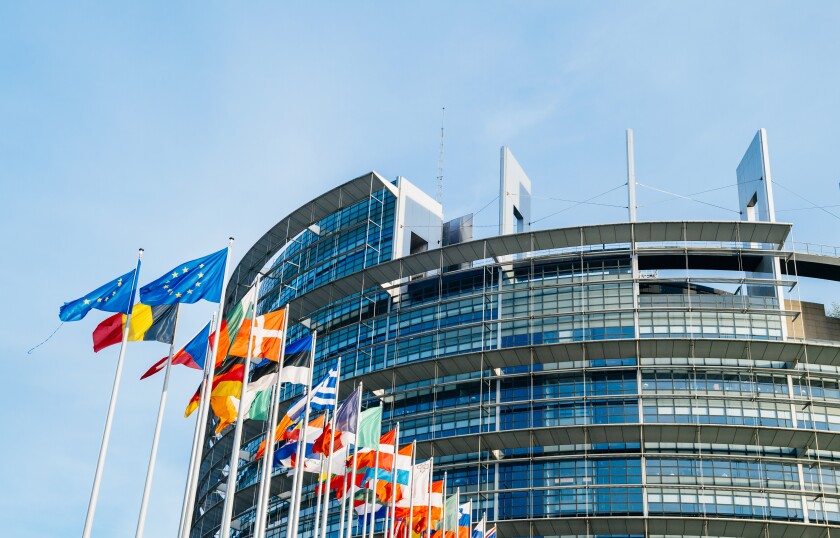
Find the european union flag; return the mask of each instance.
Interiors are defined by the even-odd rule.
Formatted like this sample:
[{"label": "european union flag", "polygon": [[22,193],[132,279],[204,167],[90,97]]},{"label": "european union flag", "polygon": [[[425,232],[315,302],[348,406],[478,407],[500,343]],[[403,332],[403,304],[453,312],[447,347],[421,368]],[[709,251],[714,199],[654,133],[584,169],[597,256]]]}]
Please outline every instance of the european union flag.
[{"label": "european union flag", "polygon": [[136,269],[135,269],[85,295],[81,298],[67,303],[60,307],[59,317],[63,321],[77,321],[83,319],[92,308],[109,312],[126,314],[132,309]]},{"label": "european union flag", "polygon": [[140,288],[140,299],[142,303],[150,306],[181,303],[194,303],[202,299],[212,302],[220,302],[228,249],[226,248],[213,254],[179,265],[158,279]]}]

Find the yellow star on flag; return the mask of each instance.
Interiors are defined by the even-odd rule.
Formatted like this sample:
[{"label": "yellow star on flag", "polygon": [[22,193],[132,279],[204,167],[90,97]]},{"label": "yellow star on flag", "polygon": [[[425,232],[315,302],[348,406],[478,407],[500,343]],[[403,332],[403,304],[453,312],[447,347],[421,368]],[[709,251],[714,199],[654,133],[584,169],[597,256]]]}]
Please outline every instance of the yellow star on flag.
[{"label": "yellow star on flag", "polygon": [[187,292],[188,294],[192,294],[194,292],[190,289],[188,289]]},{"label": "yellow star on flag", "polygon": [[84,301],[85,306],[86,304],[87,306],[90,302],[90,300],[86,299]]},{"label": "yellow star on flag", "polygon": [[183,273],[184,273],[188,272],[188,268],[186,267],[183,268]]},{"label": "yellow star on flag", "polygon": [[183,295],[179,292],[180,293],[176,293],[175,296],[179,298]]},{"label": "yellow star on flag", "polygon": [[179,276],[177,272],[173,272],[172,276],[174,277],[172,278],[177,278]]}]

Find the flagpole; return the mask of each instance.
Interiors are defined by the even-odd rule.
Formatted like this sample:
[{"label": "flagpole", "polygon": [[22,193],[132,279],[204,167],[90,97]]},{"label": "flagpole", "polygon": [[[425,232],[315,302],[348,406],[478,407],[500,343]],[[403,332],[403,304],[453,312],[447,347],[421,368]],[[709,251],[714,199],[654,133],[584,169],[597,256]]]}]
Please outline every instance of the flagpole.
[{"label": "flagpole", "polygon": [[119,387],[130,326],[131,313],[133,309],[135,295],[139,278],[139,272],[144,249],[140,248],[138,254],[138,259],[133,281],[129,303],[121,345],[116,368],[112,391],[106,416],[105,425],[98,458],[82,537],[89,538],[91,533],[101,482],[101,478],[108,448],[113,418]]},{"label": "flagpole", "polygon": [[[196,418],[196,423],[191,451],[186,483],[185,488],[178,533],[177,536],[181,536],[184,528],[191,488],[191,483],[193,479],[193,469],[196,464],[196,454],[200,440],[202,424],[199,419],[201,415],[200,408]],[[207,386],[208,359],[211,346],[209,340],[205,347],[205,363],[202,375],[202,381],[200,385],[199,396],[199,406],[201,406],[203,401],[203,396]],[[211,332],[213,331],[216,319],[216,313],[214,312],[211,319]]]},{"label": "flagpole", "polygon": [[431,506],[432,508],[431,500],[431,496],[433,492],[433,486],[434,482],[433,478],[434,462],[434,457],[431,457],[430,460],[429,483],[428,490],[427,505],[426,528],[426,538],[430,538],[431,534]]},{"label": "flagpole", "polygon": [[[217,357],[221,330],[223,320],[231,252],[234,238],[230,236],[227,252],[219,306],[211,354],[208,358],[209,366],[205,390],[200,403],[201,415],[198,419],[201,425],[206,425],[208,419],[213,380],[215,375],[215,365]],[[190,493],[184,527],[181,534],[181,538],[188,538],[190,526],[194,509],[195,498],[197,494],[199,473],[204,450],[203,433],[196,453],[196,463],[193,469],[193,476],[189,485]]]},{"label": "flagpole", "polygon": [[460,519],[460,488],[456,488],[456,494],[455,511],[456,509],[455,521],[456,525],[455,526],[454,532],[457,538]]},{"label": "flagpole", "polygon": [[295,463],[292,494],[290,508],[290,515],[291,525],[287,530],[287,536],[296,538],[298,534],[300,509],[302,493],[303,471],[303,465],[306,455],[306,440],[307,428],[310,417],[312,392],[312,382],[314,367],[317,336],[317,331],[313,331],[312,337],[311,352],[304,415],[304,420],[302,424],[298,444],[301,455]]},{"label": "flagpole", "polygon": [[287,303],[285,307],[282,343],[275,383],[273,388],[268,429],[266,434],[262,473],[258,491],[256,520],[254,538],[264,538],[268,520],[268,508],[270,497],[270,483],[273,472],[273,461],[275,438],[275,432],[279,415],[279,405],[283,366],[285,358],[286,340],[288,325],[289,311]]},{"label": "flagpole", "polygon": [[172,341],[170,345],[169,355],[167,359],[163,384],[153,437],[152,445],[142,499],[135,537],[142,538],[144,529],[149,497],[152,483],[160,433],[166,401],[169,382],[172,359],[175,352],[175,341],[180,310],[180,303],[175,306],[176,310],[173,328]]},{"label": "flagpole", "polygon": [[414,467],[416,463],[416,439],[412,441],[412,453],[409,483],[409,498],[408,527],[408,534],[406,538],[412,538],[413,534],[413,521],[414,499],[414,484],[415,476]]},{"label": "flagpole", "polygon": [[372,512],[370,516],[370,538],[373,538],[374,534],[375,520],[376,508],[378,477],[380,454],[380,446],[378,442],[376,452],[374,463],[373,483],[372,494]]},{"label": "flagpole", "polygon": [[[361,520],[361,538],[368,538],[367,531],[368,520],[370,519],[370,515],[367,511],[367,508],[370,491],[369,488],[365,488],[363,493],[364,497],[363,504],[363,509],[364,513]],[[353,503],[351,499],[351,506]]]},{"label": "flagpole", "polygon": [[[280,389],[279,382],[275,381],[271,388],[271,395],[268,420],[266,424],[267,428],[265,433],[263,455],[261,459],[260,476],[260,481],[256,501],[256,513],[255,515],[253,537],[258,538],[264,536],[265,530],[265,519],[267,516],[267,510],[264,504],[263,496],[266,485],[267,476],[273,471],[273,466],[267,457],[267,446],[270,441],[273,445],[274,439],[273,431],[276,426],[271,426],[276,423],[275,415],[276,411],[273,404],[275,396],[275,393],[279,393]],[[279,364],[278,369],[282,369],[282,364]],[[280,360],[282,363],[282,352]]]},{"label": "flagpole", "polygon": [[320,531],[321,505],[321,501],[323,492],[323,488],[320,487],[320,479],[324,472],[325,459],[324,459],[322,454],[319,454],[319,462],[320,464],[318,472],[318,477],[316,480],[316,511],[314,524],[312,532],[313,537],[318,535]]},{"label": "flagpole", "polygon": [[396,428],[396,432],[394,450],[395,450],[392,468],[392,487],[390,513],[390,537],[394,538],[395,522],[395,515],[397,484],[397,462],[399,453],[400,425],[398,421]]},{"label": "flagpole", "polygon": [[[345,459],[344,468],[341,493],[342,493],[340,509],[339,528],[338,538],[344,538],[345,520],[345,510],[348,491],[346,457]],[[358,436],[358,416],[360,413],[360,403],[357,409],[356,434],[354,435]],[[359,395],[359,402],[361,402],[361,389]],[[354,383],[354,393],[357,387]],[[350,448],[348,444],[348,450]]]},{"label": "flagpole", "polygon": [[325,486],[320,489],[325,490],[323,500],[323,516],[322,529],[316,529],[312,537],[326,538],[326,534],[328,519],[329,495],[329,480],[332,473],[332,456],[334,449],[334,441],[336,433],[335,429],[338,409],[339,393],[341,373],[341,355],[337,359],[336,371],[337,372],[333,413],[330,429],[330,434],[329,453],[327,457],[327,470],[325,482]]},{"label": "flagpole", "polygon": [[[364,390],[363,387],[363,382],[359,382],[359,400],[356,425],[356,437],[354,443],[354,450],[351,474],[350,497],[347,503],[347,538],[352,537],[352,524],[353,504],[353,500],[356,490],[356,470],[359,445],[359,432],[361,416],[362,399]],[[344,496],[347,497],[347,491]],[[343,503],[342,508],[345,507]]]},{"label": "flagpole", "polygon": [[446,530],[447,516],[446,512],[447,498],[446,491],[447,493],[447,476],[448,472],[444,472],[444,479],[442,495],[442,522],[443,538],[446,538]]},{"label": "flagpole", "polygon": [[246,398],[252,354],[253,354],[254,330],[256,324],[259,289],[261,278],[261,273],[257,273],[253,287],[256,292],[251,317],[251,325],[248,337],[247,356],[244,363],[239,401],[237,405],[237,417],[235,422],[228,476],[226,485],[222,519],[219,537],[227,538],[230,533],[232,514],[236,488],[240,454],[240,448],[244,419],[244,402]]}]

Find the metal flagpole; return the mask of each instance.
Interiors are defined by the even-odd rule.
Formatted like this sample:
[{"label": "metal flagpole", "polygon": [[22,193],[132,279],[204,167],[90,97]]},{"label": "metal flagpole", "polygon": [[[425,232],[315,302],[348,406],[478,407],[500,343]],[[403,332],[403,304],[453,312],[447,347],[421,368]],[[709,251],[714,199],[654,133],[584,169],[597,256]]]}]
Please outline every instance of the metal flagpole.
[{"label": "metal flagpole", "polygon": [[[348,491],[347,474],[346,457],[345,460],[342,484],[339,524],[339,529],[338,538],[344,538],[345,520],[345,511]],[[356,429],[357,431],[356,435],[358,435],[358,416],[360,413],[360,405],[357,415]],[[361,392],[360,390],[359,401],[361,401]],[[356,385],[354,383],[354,393],[356,389]],[[348,444],[348,452],[350,448]]]},{"label": "metal flagpole", "polygon": [[408,527],[407,538],[411,538],[413,534],[413,521],[414,499],[414,484],[415,476],[414,467],[416,463],[416,439],[412,441],[412,454],[410,471],[409,482],[409,509],[407,521]]},{"label": "metal flagpole", "polygon": [[444,479],[442,495],[442,522],[443,538],[446,538],[446,522],[447,516],[446,512],[447,498],[446,494],[447,488],[447,472],[444,472]]},{"label": "metal flagpole", "polygon": [[434,459],[432,456],[429,461],[430,461],[429,481],[427,503],[426,530],[426,538],[430,538],[431,534],[431,508],[432,506],[431,501],[431,497],[433,490],[433,485],[434,481],[433,479]]},{"label": "metal flagpole", "polygon": [[[297,497],[298,493],[298,486],[303,478],[303,474],[299,479],[298,474],[299,465],[305,457],[305,442],[302,440],[305,434],[303,424],[301,424],[295,454],[295,463],[292,472],[293,477],[292,490],[292,496],[290,499],[296,499],[294,507],[294,517],[292,519],[294,530],[292,536],[298,536],[298,529],[299,513],[301,509],[301,500]],[[311,387],[307,393],[307,400],[306,404],[308,405],[309,393]],[[304,423],[308,423],[307,419]]]},{"label": "metal flagpole", "polygon": [[291,525],[288,529],[287,536],[292,537],[298,537],[299,519],[302,493],[303,471],[303,465],[306,455],[305,447],[306,443],[307,428],[310,417],[310,407],[312,395],[312,382],[314,367],[314,360],[316,347],[317,331],[313,331],[308,383],[305,403],[304,418],[301,428],[298,445],[301,456],[296,460],[290,509],[290,513]]},{"label": "metal flagpole", "polygon": [[[396,428],[396,432],[394,450],[395,452],[392,467],[392,481],[391,502],[389,510],[390,512],[390,525],[388,528],[390,532],[390,537],[394,538],[395,522],[395,516],[397,484],[397,461],[399,453],[400,425],[398,421]],[[389,521],[387,518],[386,523]]]},{"label": "metal flagpole", "polygon": [[[363,382],[359,382],[359,402],[357,414],[356,431],[356,437],[354,443],[354,452],[353,456],[351,473],[350,495],[346,505],[348,505],[346,526],[347,530],[347,538],[351,538],[352,534],[353,498],[356,491],[356,469],[359,446],[358,442],[359,438],[359,430],[360,426],[363,389]],[[345,491],[345,497],[348,495]]]},{"label": "metal flagpole", "polygon": [[341,372],[341,357],[338,356],[336,368],[337,373],[334,404],[333,409],[334,409],[330,428],[330,432],[329,453],[327,457],[327,470],[323,485],[321,489],[324,490],[323,505],[322,511],[323,515],[322,527],[319,532],[317,525],[312,537],[326,538],[326,533],[328,521],[329,493],[329,485],[332,468],[332,454],[334,450],[334,441],[336,432],[335,430],[337,418]]},{"label": "metal flagpole", "polygon": [[131,312],[133,308],[135,295],[139,278],[139,271],[144,250],[140,248],[138,254],[138,259],[132,286],[128,312],[126,317],[122,340],[116,368],[112,391],[106,418],[105,425],[98,458],[82,537],[89,538],[91,533],[98,497],[104,465],[108,448],[113,418],[119,387],[130,326]]},{"label": "metal flagpole", "polygon": [[377,445],[374,467],[372,495],[372,512],[370,515],[370,538],[373,538],[375,524],[376,504],[377,496],[376,492],[378,481],[380,453],[379,443]]},{"label": "metal flagpole", "polygon": [[316,511],[312,534],[313,537],[319,534],[321,515],[321,504],[323,489],[320,485],[320,480],[323,475],[324,471],[325,460],[322,454],[319,454],[320,465],[319,466],[318,477],[315,482],[316,486]]},{"label": "metal flagpole", "polygon": [[248,335],[247,356],[244,363],[239,401],[237,405],[237,417],[235,422],[228,476],[225,491],[225,496],[221,526],[219,537],[224,538],[229,537],[236,488],[240,454],[240,448],[244,419],[244,403],[247,396],[247,390],[251,360],[253,354],[254,330],[256,324],[259,287],[261,280],[261,274],[257,273],[253,287],[255,293],[253,309],[251,313],[251,326]]},{"label": "metal flagpole", "polygon": [[[339,531],[338,538],[344,538],[345,520],[345,514],[348,491],[347,475],[346,462],[345,464],[344,474],[342,482],[342,494],[340,507],[339,526]],[[349,451],[349,445],[348,448]]]},{"label": "metal flagpole", "polygon": [[270,496],[270,484],[273,471],[273,462],[275,438],[275,432],[279,416],[279,403],[282,378],[283,365],[285,358],[286,338],[288,326],[289,309],[286,304],[284,316],[283,339],[272,397],[268,429],[266,434],[263,457],[263,465],[257,500],[257,509],[254,538],[264,538],[268,520],[268,508]]},{"label": "metal flagpole", "polygon": [[456,497],[455,508],[456,512],[455,517],[455,521],[456,525],[454,530],[449,532],[454,532],[457,537],[460,519],[460,488],[456,488]]},{"label": "metal flagpole", "polygon": [[[367,488],[365,488],[363,494],[364,496],[363,507],[364,514],[359,516],[361,519],[361,538],[367,538],[367,529],[368,519],[370,519],[370,514],[367,513],[367,508],[370,490]],[[351,498],[350,504],[352,509],[353,502]]]},{"label": "metal flagpole", "polygon": [[[196,418],[196,422],[186,482],[185,487],[178,533],[177,536],[181,537],[184,527],[187,523],[185,522],[191,489],[191,483],[193,479],[193,470],[196,463],[196,455],[200,441],[202,424],[200,420],[201,411],[199,408]],[[199,396],[199,406],[201,406],[204,398],[204,393],[208,384],[207,376],[211,343],[208,340],[205,350],[205,366],[202,373],[202,381],[200,385]],[[215,328],[216,314],[213,313],[211,321],[211,333]]]},{"label": "metal flagpole", "polygon": [[169,354],[166,364],[164,379],[163,384],[153,437],[153,440],[141,504],[135,538],[142,538],[144,530],[145,520],[153,477],[154,469],[163,417],[166,402],[172,359],[175,352],[175,341],[180,310],[180,302],[176,306],[175,318],[173,326],[173,331]]},{"label": "metal flagpole", "polygon": [[[211,355],[208,359],[209,367],[206,385],[202,400],[200,404],[201,415],[198,419],[203,428],[206,424],[208,419],[213,380],[215,376],[215,364],[218,352],[221,328],[223,319],[231,251],[234,238],[230,236],[219,305]],[[187,538],[194,509],[194,504],[198,486],[198,481],[204,447],[203,434],[196,453],[196,463],[193,469],[193,476],[189,484],[190,493],[184,527],[180,538]]]}]

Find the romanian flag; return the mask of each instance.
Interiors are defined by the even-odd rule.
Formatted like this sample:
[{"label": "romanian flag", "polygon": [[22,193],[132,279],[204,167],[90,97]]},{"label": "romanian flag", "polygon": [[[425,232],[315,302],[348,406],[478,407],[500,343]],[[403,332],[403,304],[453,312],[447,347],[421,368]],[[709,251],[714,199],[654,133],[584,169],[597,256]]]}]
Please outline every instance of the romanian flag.
[{"label": "romanian flag", "polygon": [[[128,341],[157,341],[162,343],[171,344],[174,336],[175,319],[177,314],[177,305],[150,306],[138,303],[133,306],[129,324]],[[94,351],[97,352],[107,347],[121,342],[127,318],[127,314],[117,313],[106,319],[97,326],[92,334]]]},{"label": "romanian flag", "polygon": [[[209,345],[210,329],[209,322],[190,342],[173,355],[172,364],[181,364],[191,368],[203,370]],[[144,379],[164,369],[168,356],[163,358],[152,366],[140,379]]]}]

